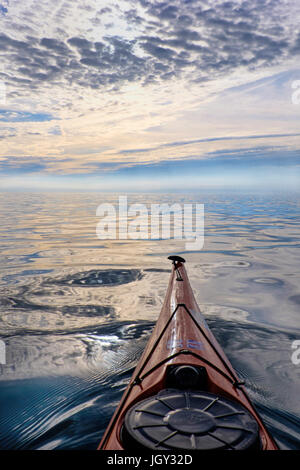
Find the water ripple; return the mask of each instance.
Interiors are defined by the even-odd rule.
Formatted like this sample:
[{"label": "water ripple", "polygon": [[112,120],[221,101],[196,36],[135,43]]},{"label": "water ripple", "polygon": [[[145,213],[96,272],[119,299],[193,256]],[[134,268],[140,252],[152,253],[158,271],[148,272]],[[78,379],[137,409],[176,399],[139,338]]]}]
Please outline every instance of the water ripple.
[{"label": "water ripple", "polygon": [[138,280],[142,278],[142,273],[138,270],[133,270],[123,269],[121,270],[111,269],[109,270],[95,270],[87,272],[79,273],[74,274],[63,279],[58,280],[54,281],[59,284],[76,285],[89,287],[90,286],[116,286],[129,283]]},{"label": "water ripple", "polygon": [[96,209],[100,202],[116,202],[119,195],[91,194],[0,194],[0,265],[0,333],[6,345],[7,365],[0,364],[0,398],[2,405],[0,419],[0,447],[4,449],[95,449],[124,390],[153,328],[167,289],[170,266],[165,258],[171,254],[181,254],[185,258],[194,293],[210,326],[240,377],[245,379],[248,393],[281,447],[291,449],[299,447],[299,402],[300,368],[291,362],[293,340],[299,340],[299,283],[300,195],[200,192],[196,194],[178,195],[137,194],[129,196],[133,203],[205,203],[205,242],[203,251],[185,252],[185,240],[98,240],[95,231],[97,222]]}]

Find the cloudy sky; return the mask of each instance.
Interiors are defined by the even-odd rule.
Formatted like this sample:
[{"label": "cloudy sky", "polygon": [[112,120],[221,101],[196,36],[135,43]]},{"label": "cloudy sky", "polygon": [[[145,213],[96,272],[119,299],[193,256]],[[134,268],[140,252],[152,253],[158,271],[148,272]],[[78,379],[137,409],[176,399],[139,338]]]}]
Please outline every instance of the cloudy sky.
[{"label": "cloudy sky", "polygon": [[69,189],[130,190],[189,188],[216,186],[300,187],[300,91],[300,15],[300,2],[296,0],[172,0],[168,2],[152,0],[85,0],[0,0],[0,189]]}]

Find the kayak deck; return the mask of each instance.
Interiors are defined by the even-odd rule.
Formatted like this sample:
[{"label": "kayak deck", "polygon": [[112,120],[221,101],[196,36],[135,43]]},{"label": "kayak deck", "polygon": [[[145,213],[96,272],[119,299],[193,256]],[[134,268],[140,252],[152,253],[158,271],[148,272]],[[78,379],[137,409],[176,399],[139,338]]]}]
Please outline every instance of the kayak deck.
[{"label": "kayak deck", "polygon": [[186,273],[183,259],[179,257],[169,257],[174,262],[165,299],[162,309],[149,341],[136,367],[128,386],[98,448],[104,450],[150,449],[163,450],[230,450],[249,449],[276,450],[277,446],[268,432],[248,397],[244,387],[214,336],[209,329],[197,304]]}]

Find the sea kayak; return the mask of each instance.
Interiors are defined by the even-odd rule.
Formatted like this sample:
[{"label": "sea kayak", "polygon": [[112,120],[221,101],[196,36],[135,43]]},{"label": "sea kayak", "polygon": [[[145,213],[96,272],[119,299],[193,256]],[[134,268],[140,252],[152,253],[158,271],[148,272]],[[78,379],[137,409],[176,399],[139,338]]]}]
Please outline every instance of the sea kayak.
[{"label": "sea kayak", "polygon": [[100,443],[98,450],[123,450],[134,451],[151,449],[163,451],[218,450],[278,450],[277,445],[267,430],[249,398],[241,381],[210,330],[197,304],[187,276],[184,264],[185,260],[178,256],[170,256],[172,267],[167,293],[158,320],[147,345],[135,369],[131,379]]}]

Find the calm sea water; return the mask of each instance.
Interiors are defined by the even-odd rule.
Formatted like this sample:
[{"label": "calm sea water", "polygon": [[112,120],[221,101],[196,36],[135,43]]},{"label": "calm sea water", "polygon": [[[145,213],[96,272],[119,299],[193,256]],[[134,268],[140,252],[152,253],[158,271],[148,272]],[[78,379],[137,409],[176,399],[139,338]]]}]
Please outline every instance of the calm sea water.
[{"label": "calm sea water", "polygon": [[205,203],[205,244],[201,251],[185,252],[185,242],[180,240],[99,240],[96,235],[96,207],[103,202],[118,203],[118,194],[58,194],[0,193],[0,335],[6,346],[6,364],[0,365],[0,449],[95,449],[125,388],[139,357],[145,346],[162,305],[168,282],[170,266],[166,256],[177,253],[186,257],[188,274],[198,302],[210,326],[241,378],[245,379],[249,394],[282,449],[300,448],[300,366],[292,363],[292,342],[300,338],[300,196],[293,194],[253,194],[205,192],[191,195],[168,195],[150,194],[128,195],[128,203]]}]

